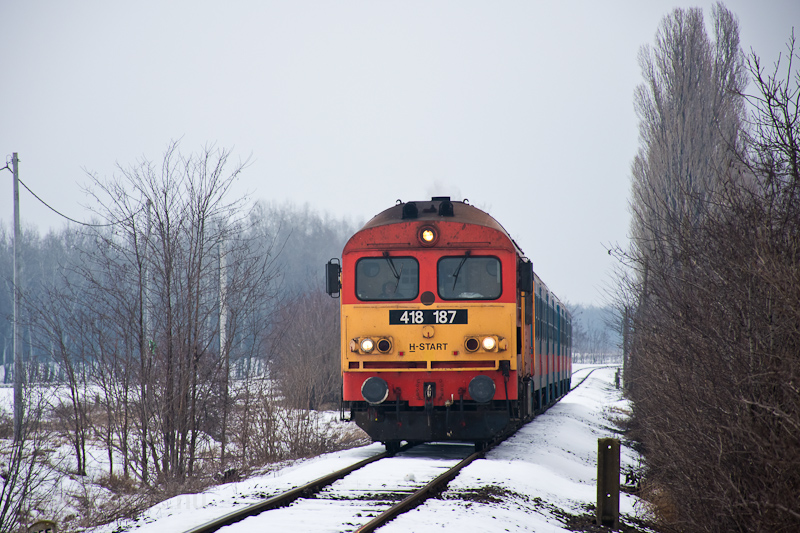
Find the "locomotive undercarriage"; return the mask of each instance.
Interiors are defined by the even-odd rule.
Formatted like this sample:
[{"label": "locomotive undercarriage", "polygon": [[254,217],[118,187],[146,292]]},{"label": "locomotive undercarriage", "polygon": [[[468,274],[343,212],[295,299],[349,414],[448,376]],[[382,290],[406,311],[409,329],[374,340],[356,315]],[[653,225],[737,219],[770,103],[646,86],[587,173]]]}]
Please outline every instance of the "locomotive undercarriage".
[{"label": "locomotive undercarriage", "polygon": [[392,402],[385,405],[372,406],[365,402],[345,402],[342,410],[349,410],[351,419],[374,440],[386,443],[398,442],[402,440],[413,442],[440,441],[466,441],[481,442],[490,440],[503,432],[517,421],[510,413],[516,410],[516,402],[507,402],[503,400],[481,405],[470,402],[457,402],[450,406],[427,406],[419,407],[409,406],[407,402]]},{"label": "locomotive undercarriage", "polygon": [[447,441],[472,441],[478,446],[529,420],[535,415],[545,410],[570,389],[570,380],[561,381],[534,392],[529,380],[522,380],[519,389],[524,392],[522,401],[501,399],[482,404],[467,400],[457,401],[447,406],[410,406],[407,401],[392,401],[379,405],[371,405],[366,402],[342,402],[342,419],[349,410],[349,417],[375,441],[383,442],[389,450],[397,450],[401,441],[414,442]]}]

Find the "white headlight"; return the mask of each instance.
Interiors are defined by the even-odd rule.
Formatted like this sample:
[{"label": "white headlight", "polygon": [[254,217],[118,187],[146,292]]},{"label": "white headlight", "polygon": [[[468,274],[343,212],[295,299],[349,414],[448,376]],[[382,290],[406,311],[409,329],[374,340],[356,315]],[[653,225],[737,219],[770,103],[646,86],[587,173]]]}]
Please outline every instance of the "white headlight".
[{"label": "white headlight", "polygon": [[496,344],[494,337],[485,337],[482,342],[482,343],[484,350],[489,351],[493,350],[495,348]]},{"label": "white headlight", "polygon": [[361,342],[361,350],[366,353],[370,353],[374,348],[374,343],[372,339],[368,338],[364,338]]}]

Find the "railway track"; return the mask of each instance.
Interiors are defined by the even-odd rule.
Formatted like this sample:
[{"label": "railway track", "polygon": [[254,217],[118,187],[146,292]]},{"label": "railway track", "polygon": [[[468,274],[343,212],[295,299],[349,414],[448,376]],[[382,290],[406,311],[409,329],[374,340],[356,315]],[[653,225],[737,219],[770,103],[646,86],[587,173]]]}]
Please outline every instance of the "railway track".
[{"label": "railway track", "polygon": [[[475,452],[470,444],[429,444],[415,446],[407,445],[394,454],[384,452],[296,488],[233,512],[190,530],[185,533],[208,533],[221,530],[247,519],[248,530],[345,531],[370,532],[440,491],[463,468],[487,451]],[[291,513],[280,512],[291,503]],[[321,523],[320,516],[325,516],[325,524]]]},{"label": "railway track", "polygon": [[574,390],[584,383],[593,372],[599,369],[614,368],[619,366],[617,365],[612,364],[608,365],[600,366],[589,368],[583,368],[579,370],[573,371],[572,375],[573,379],[577,373],[587,371],[588,369],[588,373],[582,377],[580,382],[575,385],[571,387],[570,391]]},{"label": "railway track", "polygon": [[186,533],[210,533],[253,516],[256,516],[266,511],[282,507],[290,504],[299,498],[311,496],[353,472],[370,464],[393,455],[387,451],[368,458],[305,484],[257,503],[232,512],[187,531]]},{"label": "railway track", "polygon": [[[442,491],[461,470],[509,437],[517,428],[510,431],[498,437],[479,451],[474,451],[470,444],[443,444],[405,445],[396,453],[386,452],[380,453],[298,487],[235,511],[187,531],[186,533],[209,533],[225,529],[248,518],[247,530],[346,531],[369,533]],[[582,385],[595,370],[606,367],[592,368],[571,391]],[[293,509],[292,513],[281,513],[281,509],[291,505]],[[319,524],[320,511],[324,511],[325,524]],[[297,524],[296,516],[304,516],[308,519]],[[302,506],[304,510],[298,511],[297,506]],[[340,529],[333,523],[339,521]]]}]

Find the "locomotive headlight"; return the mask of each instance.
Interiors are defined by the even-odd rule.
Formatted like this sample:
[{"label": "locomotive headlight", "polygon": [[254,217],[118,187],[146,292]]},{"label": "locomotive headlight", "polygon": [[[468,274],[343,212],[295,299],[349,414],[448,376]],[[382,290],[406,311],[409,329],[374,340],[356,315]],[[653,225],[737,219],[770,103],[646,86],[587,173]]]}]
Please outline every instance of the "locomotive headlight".
[{"label": "locomotive headlight", "polygon": [[508,350],[508,341],[503,337],[495,335],[485,335],[487,336],[466,337],[464,344],[465,350],[469,353],[474,353],[479,351],[484,352],[500,352]]},{"label": "locomotive headlight", "polygon": [[494,337],[489,336],[484,338],[483,337],[482,343],[483,349],[487,351],[491,351],[495,349],[496,345],[497,345],[496,340]]},{"label": "locomotive headlight", "polygon": [[418,239],[421,245],[428,247],[435,245],[438,239],[438,232],[434,227],[430,226],[422,226],[418,231]]},{"label": "locomotive headlight", "polygon": [[373,340],[369,338],[366,338],[362,339],[360,344],[361,350],[365,353],[370,353],[374,349],[375,345]]}]

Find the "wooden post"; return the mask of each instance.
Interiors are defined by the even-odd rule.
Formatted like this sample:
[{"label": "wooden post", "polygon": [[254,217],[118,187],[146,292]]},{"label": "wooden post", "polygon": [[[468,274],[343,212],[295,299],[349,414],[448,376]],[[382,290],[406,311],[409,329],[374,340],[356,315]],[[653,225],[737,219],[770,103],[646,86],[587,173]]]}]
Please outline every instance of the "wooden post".
[{"label": "wooden post", "polygon": [[616,529],[619,527],[619,491],[620,461],[620,443],[618,439],[610,438],[600,438],[598,442],[598,473],[597,496],[597,514],[596,521],[597,525],[606,526]]}]

